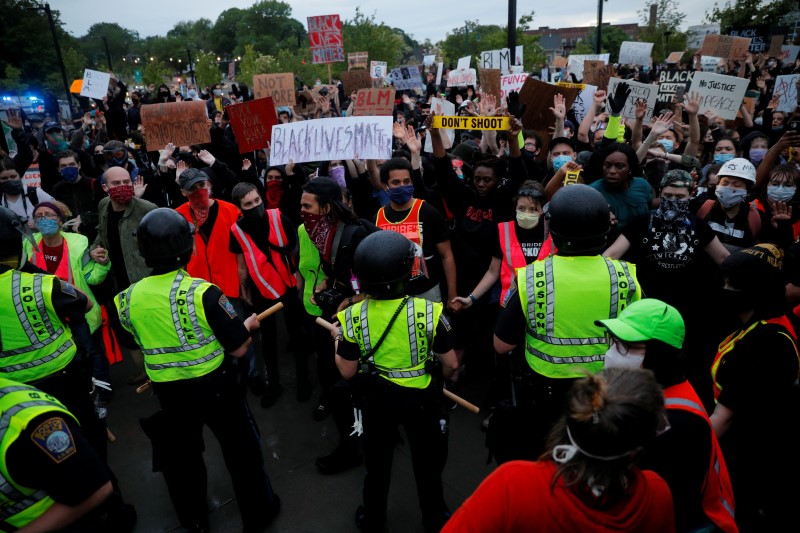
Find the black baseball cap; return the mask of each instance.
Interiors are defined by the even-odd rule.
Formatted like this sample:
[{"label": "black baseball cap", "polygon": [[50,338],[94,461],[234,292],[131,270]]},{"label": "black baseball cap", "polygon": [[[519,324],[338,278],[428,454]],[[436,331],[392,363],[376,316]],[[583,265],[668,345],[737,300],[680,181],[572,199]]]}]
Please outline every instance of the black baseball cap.
[{"label": "black baseball cap", "polygon": [[550,140],[548,147],[548,152],[552,152],[554,147],[559,144],[566,144],[570,146],[575,152],[576,146],[574,141],[570,138],[561,136],[563,137],[556,137]]},{"label": "black baseball cap", "polygon": [[46,123],[45,123],[43,127],[43,131],[59,130],[63,131],[63,128],[58,121],[50,121]]},{"label": "black baseball cap", "polygon": [[194,184],[203,181],[210,181],[210,176],[204,171],[192,168],[184,170],[180,175],[179,180],[179,185],[183,191],[189,191]]}]

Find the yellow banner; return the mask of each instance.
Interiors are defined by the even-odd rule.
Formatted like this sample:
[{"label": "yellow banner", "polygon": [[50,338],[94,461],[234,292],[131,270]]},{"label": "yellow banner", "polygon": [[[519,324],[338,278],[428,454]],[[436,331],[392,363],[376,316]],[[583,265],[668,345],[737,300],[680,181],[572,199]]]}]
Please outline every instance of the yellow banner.
[{"label": "yellow banner", "polygon": [[557,82],[556,85],[559,86],[569,88],[577,88],[583,90],[585,89],[585,85],[586,84],[580,83],[579,83]]},{"label": "yellow banner", "polygon": [[437,116],[433,116],[433,128],[471,130],[507,130],[509,127],[509,117],[472,117],[450,116]]}]

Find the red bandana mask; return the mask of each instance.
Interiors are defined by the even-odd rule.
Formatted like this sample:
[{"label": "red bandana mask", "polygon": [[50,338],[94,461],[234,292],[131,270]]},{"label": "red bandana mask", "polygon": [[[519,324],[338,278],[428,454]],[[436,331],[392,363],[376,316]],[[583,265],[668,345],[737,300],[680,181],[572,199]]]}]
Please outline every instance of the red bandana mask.
[{"label": "red bandana mask", "polygon": [[281,180],[273,180],[266,183],[266,201],[268,210],[278,208],[283,195],[283,185]]},{"label": "red bandana mask", "polygon": [[209,189],[199,188],[188,193],[188,198],[193,216],[195,220],[196,226],[198,228],[204,224],[208,217],[210,205],[209,198]]},{"label": "red bandana mask", "polygon": [[332,222],[327,215],[309,213],[305,211],[301,210],[300,214],[309,237],[315,245],[324,261],[330,265],[332,244],[335,233],[337,222]]}]

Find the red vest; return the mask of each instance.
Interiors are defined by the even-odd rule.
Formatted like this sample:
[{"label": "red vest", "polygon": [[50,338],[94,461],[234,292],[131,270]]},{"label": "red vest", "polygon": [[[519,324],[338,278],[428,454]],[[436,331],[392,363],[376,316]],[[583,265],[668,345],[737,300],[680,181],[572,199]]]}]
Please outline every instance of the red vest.
[{"label": "red vest", "polygon": [[[218,286],[227,297],[236,298],[240,297],[240,290],[236,257],[229,251],[230,229],[239,217],[239,211],[233,204],[219,200],[215,200],[218,206],[218,213],[207,244],[199,233],[199,227],[195,234],[195,252],[191,257],[186,270],[191,277],[203,279]],[[184,203],[175,209],[191,223],[193,222],[189,203]]]},{"label": "red vest", "polygon": [[695,414],[705,420],[711,429],[711,451],[710,462],[704,483],[702,502],[704,513],[718,528],[727,533],[732,533],[738,531],[734,516],[734,495],[726,464],[715,433],[713,429],[709,418],[700,400],[695,391],[688,381],[664,389],[665,405],[667,409],[682,410]]},{"label": "red vest", "polygon": [[[423,235],[423,231],[420,224],[419,215],[423,200],[415,199],[407,216],[401,221],[394,223],[389,221],[385,216],[385,209],[383,206],[378,212],[376,218],[376,226],[383,230],[390,230],[399,233],[417,245],[422,251]],[[420,257],[415,257],[411,278],[414,279],[423,275],[422,267]]]},{"label": "red vest", "polygon": [[251,237],[247,234],[235,223],[231,226],[231,230],[241,246],[250,277],[258,288],[260,293],[268,300],[274,300],[280,298],[285,292],[287,288],[296,287],[297,283],[288,254],[282,253],[274,248],[283,248],[287,245],[288,241],[281,219],[280,209],[268,209],[266,213],[269,223],[269,240],[270,248],[268,257],[256,246]]},{"label": "red vest", "polygon": [[[498,223],[499,238],[502,255],[500,276],[501,282],[501,289],[500,302],[504,302],[506,296],[515,277],[517,269],[526,267],[527,263],[520,244],[517,238],[515,230],[515,221]],[[554,253],[554,249],[551,236],[548,234],[543,244],[537,257],[537,260],[542,260]]]},{"label": "red vest", "polygon": [[[64,237],[61,259],[56,270],[53,274],[60,279],[68,282],[69,284],[74,285],[73,273],[70,264],[71,263],[69,253],[67,239]],[[43,253],[35,248],[34,248],[31,253],[30,261],[36,266],[46,272],[48,271],[47,269],[46,260]]]}]

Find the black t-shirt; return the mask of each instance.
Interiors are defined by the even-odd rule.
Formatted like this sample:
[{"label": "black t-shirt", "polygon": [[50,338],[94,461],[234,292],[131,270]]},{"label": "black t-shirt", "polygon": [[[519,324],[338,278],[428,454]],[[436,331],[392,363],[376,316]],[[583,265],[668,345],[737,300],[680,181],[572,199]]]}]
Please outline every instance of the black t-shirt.
[{"label": "black t-shirt", "polygon": [[[433,345],[431,351],[435,353],[445,353],[452,349],[453,344],[452,339],[451,326],[447,318],[442,314],[437,325],[435,332]],[[360,350],[358,344],[346,341],[341,341],[338,345],[337,354],[343,359],[350,361],[358,361],[360,357]],[[402,314],[398,318],[398,322],[404,318]],[[376,343],[379,337],[374,339]]]},{"label": "black t-shirt", "polygon": [[207,219],[198,229],[199,234],[205,243],[207,244],[210,238],[213,227],[219,212],[219,205],[216,201],[210,206]]},{"label": "black t-shirt", "polygon": [[[541,221],[536,227],[529,229],[525,229],[513,222],[514,231],[521,248],[527,264],[531,264],[538,256],[541,250],[544,240],[544,225]],[[495,241],[493,249],[493,257],[504,259],[501,243],[500,231],[495,231]]]},{"label": "black t-shirt", "polygon": [[130,285],[121,245],[121,239],[119,233],[119,224],[124,214],[124,211],[116,211],[109,205],[107,224],[108,248],[108,252],[112,267],[112,273],[115,277],[116,285],[121,291]]},{"label": "black t-shirt", "polygon": [[202,299],[205,315],[209,325],[226,352],[232,352],[239,348],[250,337],[250,333],[243,323],[244,317],[239,317],[228,299],[217,286],[212,286],[205,291]]},{"label": "black t-shirt", "polygon": [[[426,202],[422,202],[419,213],[419,221],[423,255],[428,276],[422,275],[412,279],[409,283],[406,292],[411,295],[422,294],[437,285],[442,279],[443,273],[441,259],[436,245],[446,241],[450,238],[446,220],[440,212]],[[412,210],[397,211],[393,209],[389,204],[383,209],[387,221],[394,223],[402,222]]]},{"label": "black t-shirt", "polygon": [[527,325],[527,320],[521,304],[520,295],[517,289],[516,281],[513,281],[505,300],[504,305],[500,310],[495,326],[494,334],[502,341],[508,344],[514,345],[518,345],[524,342],[525,333]]},{"label": "black t-shirt", "polygon": [[70,506],[76,506],[85,500],[111,479],[108,469],[86,439],[75,421],[59,412],[53,412],[40,415],[32,420],[8,449],[6,461],[11,478],[22,486],[44,490],[55,502]]}]

